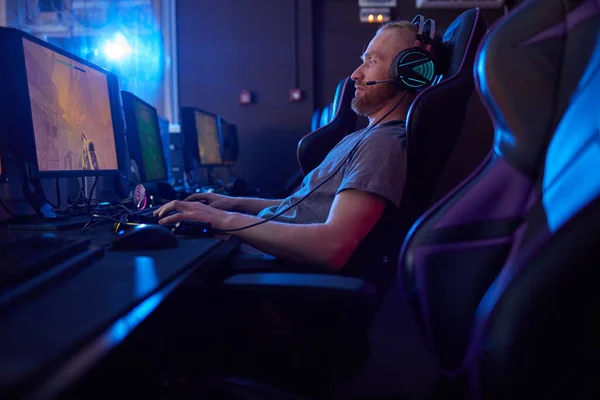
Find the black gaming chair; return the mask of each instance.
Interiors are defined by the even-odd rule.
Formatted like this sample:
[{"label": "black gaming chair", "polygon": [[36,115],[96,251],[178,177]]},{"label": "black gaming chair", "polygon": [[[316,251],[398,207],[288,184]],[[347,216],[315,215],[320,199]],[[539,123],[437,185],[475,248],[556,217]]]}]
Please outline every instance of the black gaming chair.
[{"label": "black gaming chair", "polygon": [[[486,32],[487,24],[479,9],[472,9],[464,12],[452,22],[444,34],[443,41],[447,49],[445,69],[441,82],[422,91],[414,100],[407,116],[407,178],[399,212],[395,213],[395,228],[387,239],[390,243],[384,248],[395,248],[392,254],[385,256],[389,260],[396,260],[403,239],[410,227],[433,201],[435,192],[463,126],[469,101],[474,89],[472,68],[478,44]],[[326,148],[333,148],[345,130],[336,131],[338,136],[325,128],[342,123],[344,112],[354,113],[350,110],[353,82],[350,78],[346,78],[339,83],[336,99],[344,99],[333,103],[339,105],[330,124],[308,135],[300,141],[298,149],[298,158],[304,172],[308,172],[318,165],[328,152],[318,153]],[[386,272],[377,277],[380,281],[389,282],[395,276],[394,261],[385,265]],[[255,269],[249,268],[248,271],[269,270],[272,266],[262,269],[258,264]],[[486,154],[482,153],[478,159],[483,159]],[[478,158],[471,153],[470,158]],[[318,158],[312,154],[321,154]]]},{"label": "black gaming chair", "polygon": [[[441,377],[440,393],[465,398],[468,391],[464,374],[469,370],[474,387],[482,398],[567,398],[570,390],[579,391],[578,373],[589,389],[590,372],[598,373],[598,368],[590,369],[582,365],[591,354],[598,356],[598,330],[592,329],[591,321],[600,303],[587,292],[592,278],[597,278],[599,228],[589,223],[598,220],[597,200],[600,181],[597,173],[599,160],[598,127],[596,94],[600,86],[597,58],[585,69],[598,42],[599,6],[596,0],[532,0],[519,7],[492,30],[480,52],[476,67],[479,89],[495,123],[495,147],[485,162],[462,184],[427,212],[413,228],[400,259],[402,280],[431,349],[438,359]],[[589,203],[590,207],[579,216],[569,219]],[[596,258],[587,261],[583,249]],[[586,357],[579,352],[591,351]]]},{"label": "black gaming chair", "polygon": [[327,113],[332,116],[328,123],[303,137],[299,142],[297,150],[297,156],[299,164],[303,174],[306,175],[320,164],[335,145],[344,137],[355,130],[357,116],[351,109],[351,101],[354,96],[354,83],[348,76],[339,82],[336,88],[334,99],[332,104],[327,106],[323,109],[323,114]]},{"label": "black gaming chair", "polygon": [[286,197],[298,189],[305,175],[320,164],[332,148],[345,136],[353,132],[356,128],[357,115],[351,109],[351,101],[354,95],[353,88],[354,82],[347,76],[338,83],[332,103],[324,107],[322,111],[316,110],[313,115],[312,127],[313,131],[306,135],[299,141],[297,149],[297,156],[299,167],[298,171],[287,180],[281,193],[276,193],[274,197]]},{"label": "black gaming chair", "polygon": [[[485,294],[476,311],[465,368],[469,375],[471,397],[475,399],[531,399],[600,398],[600,348],[599,337],[600,299],[598,292],[600,272],[600,100],[600,4],[597,0],[561,1],[532,1],[517,9],[512,19],[498,29],[497,36],[488,42],[488,53],[500,52],[504,46],[512,46],[507,58],[517,57],[523,60],[513,49],[518,46],[549,58],[541,76],[553,91],[549,100],[557,112],[539,120],[549,128],[543,138],[543,157],[537,160],[537,173],[528,211],[523,217],[523,223],[514,235],[510,256]],[[497,112],[495,117],[504,118],[503,88],[490,86],[483,92]],[[523,21],[533,17],[540,23],[522,30],[520,35],[509,34],[523,28]],[[495,77],[499,71],[486,68],[485,80]],[[555,119],[562,114],[562,118],[555,129]]]}]

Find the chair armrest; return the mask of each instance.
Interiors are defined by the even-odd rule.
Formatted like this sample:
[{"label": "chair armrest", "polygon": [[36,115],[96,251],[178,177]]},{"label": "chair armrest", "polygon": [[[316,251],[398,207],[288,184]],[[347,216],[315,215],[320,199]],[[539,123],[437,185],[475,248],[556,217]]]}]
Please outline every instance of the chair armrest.
[{"label": "chair armrest", "polygon": [[377,292],[375,286],[359,278],[322,274],[275,272],[266,272],[264,273],[251,273],[234,275],[224,280],[221,284],[230,290],[255,292],[269,296],[278,295],[289,297],[306,296],[312,299],[316,297],[325,297],[330,300],[356,300],[360,301],[375,299]]}]

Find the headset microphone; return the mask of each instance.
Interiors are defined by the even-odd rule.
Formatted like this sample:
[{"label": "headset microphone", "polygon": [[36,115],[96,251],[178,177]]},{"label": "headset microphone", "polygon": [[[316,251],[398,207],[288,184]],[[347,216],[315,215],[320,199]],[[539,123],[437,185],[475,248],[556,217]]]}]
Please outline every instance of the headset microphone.
[{"label": "headset microphone", "polygon": [[393,79],[387,79],[389,80],[374,81],[370,81],[366,82],[366,85],[369,86],[378,84],[383,83],[387,83],[394,82],[397,80]]}]

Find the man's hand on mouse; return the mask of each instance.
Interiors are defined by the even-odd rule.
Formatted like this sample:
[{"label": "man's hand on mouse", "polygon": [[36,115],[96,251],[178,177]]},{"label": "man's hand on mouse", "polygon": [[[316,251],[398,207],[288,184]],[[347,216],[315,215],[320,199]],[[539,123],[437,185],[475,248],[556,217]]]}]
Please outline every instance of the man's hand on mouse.
[{"label": "man's hand on mouse", "polygon": [[236,211],[236,198],[228,196],[218,194],[214,193],[198,193],[190,196],[185,199],[185,201],[192,202],[190,201],[201,202],[210,206],[221,210],[230,211]]},{"label": "man's hand on mouse", "polygon": [[[231,214],[230,213],[199,202],[193,202],[174,200],[154,211],[154,215],[160,217],[159,224],[174,224],[182,220],[206,222],[210,223],[214,229],[225,229],[226,221]],[[179,214],[167,215],[174,211],[179,212]]]}]

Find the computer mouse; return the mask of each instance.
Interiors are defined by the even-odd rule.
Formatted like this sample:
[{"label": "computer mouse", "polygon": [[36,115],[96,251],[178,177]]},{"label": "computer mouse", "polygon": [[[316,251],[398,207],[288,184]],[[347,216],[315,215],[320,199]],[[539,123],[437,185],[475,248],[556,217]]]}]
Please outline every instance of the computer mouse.
[{"label": "computer mouse", "polygon": [[168,229],[160,225],[146,224],[140,224],[126,231],[119,231],[116,238],[112,242],[112,250],[123,250],[128,251],[161,249],[177,247],[178,243],[176,236]]},{"label": "computer mouse", "polygon": [[204,222],[183,220],[176,223],[172,232],[176,235],[185,235],[195,237],[210,237],[214,236],[214,231],[210,223]]}]

